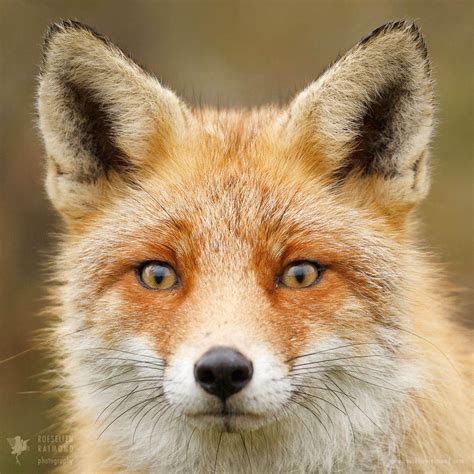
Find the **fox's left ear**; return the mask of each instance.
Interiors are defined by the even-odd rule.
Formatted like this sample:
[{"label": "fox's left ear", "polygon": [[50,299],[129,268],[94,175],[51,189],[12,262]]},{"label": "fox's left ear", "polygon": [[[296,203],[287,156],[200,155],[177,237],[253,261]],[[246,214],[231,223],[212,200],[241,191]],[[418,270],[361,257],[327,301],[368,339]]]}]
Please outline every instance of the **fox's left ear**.
[{"label": "fox's left ear", "polygon": [[402,21],[387,24],[375,30],[341,58],[318,79],[296,97],[280,122],[290,134],[291,140],[299,149],[299,154],[309,155],[319,173],[326,173],[334,183],[356,187],[388,209],[410,208],[428,192],[429,183],[428,147],[433,127],[433,91],[426,48],[420,32],[414,24]]}]

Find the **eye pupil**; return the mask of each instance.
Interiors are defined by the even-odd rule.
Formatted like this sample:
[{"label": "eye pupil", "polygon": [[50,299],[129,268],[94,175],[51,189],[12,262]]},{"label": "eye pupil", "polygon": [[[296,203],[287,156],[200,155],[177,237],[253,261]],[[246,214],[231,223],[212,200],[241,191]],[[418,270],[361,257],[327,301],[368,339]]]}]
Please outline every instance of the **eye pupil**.
[{"label": "eye pupil", "polygon": [[148,289],[167,290],[175,287],[179,280],[175,270],[169,265],[165,263],[155,262],[148,262],[140,267],[137,271],[137,277],[140,284]]},{"label": "eye pupil", "polygon": [[304,282],[306,276],[306,272],[304,268],[304,267],[301,266],[296,268],[295,267],[294,276],[298,283],[300,283],[300,284]]},{"label": "eye pupil", "polygon": [[164,272],[162,268],[159,268],[155,270],[154,275],[155,282],[159,285],[162,283],[165,277]]},{"label": "eye pupil", "polygon": [[308,261],[290,263],[281,274],[280,281],[281,286],[297,289],[300,288],[307,288],[317,283],[323,271],[322,267],[316,263]]}]

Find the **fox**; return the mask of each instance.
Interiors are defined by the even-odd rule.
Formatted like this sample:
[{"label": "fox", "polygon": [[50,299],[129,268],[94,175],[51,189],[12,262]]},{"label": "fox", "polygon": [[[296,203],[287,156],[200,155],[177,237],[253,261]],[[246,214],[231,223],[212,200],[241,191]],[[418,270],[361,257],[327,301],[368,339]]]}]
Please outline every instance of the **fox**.
[{"label": "fox", "polygon": [[190,106],[101,34],[78,21],[62,20],[50,26],[45,36],[37,96],[38,119],[45,150],[45,186],[49,199],[61,217],[61,229],[47,287],[51,305],[45,347],[56,365],[50,383],[58,395],[58,416],[74,439],[74,462],[66,472],[91,473],[336,473],[472,472],[472,361],[467,330],[455,322],[459,304],[441,263],[423,247],[418,209],[430,186],[430,142],[435,125],[434,85],[426,46],[418,25],[409,20],[392,21],[372,31],[286,104],[230,109]]}]

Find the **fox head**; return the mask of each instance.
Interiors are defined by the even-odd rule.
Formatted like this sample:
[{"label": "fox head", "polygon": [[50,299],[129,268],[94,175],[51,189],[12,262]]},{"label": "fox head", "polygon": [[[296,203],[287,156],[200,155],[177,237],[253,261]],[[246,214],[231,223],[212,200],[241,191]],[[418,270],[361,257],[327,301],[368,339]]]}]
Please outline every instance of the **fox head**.
[{"label": "fox head", "polygon": [[297,453],[297,466],[311,466],[332,454],[325,466],[355,453],[350,444],[358,437],[381,439],[403,421],[392,414],[419,385],[418,368],[410,358],[402,356],[419,289],[427,283],[416,263],[419,256],[412,241],[414,211],[429,189],[428,147],[433,125],[433,92],[425,46],[417,26],[406,22],[389,23],[376,30],[351,49],[285,107],[243,111],[190,108],[103,37],[81,24],[67,20],[51,27],[46,37],[38,97],[39,122],[47,154],[46,188],[51,201],[64,219],[64,235],[55,267],[59,322],[56,331],[61,349],[61,363],[77,414],[92,417],[96,434],[119,448],[115,455],[134,469],[155,465],[230,465],[239,455],[264,467],[272,456],[289,463],[285,453]]}]

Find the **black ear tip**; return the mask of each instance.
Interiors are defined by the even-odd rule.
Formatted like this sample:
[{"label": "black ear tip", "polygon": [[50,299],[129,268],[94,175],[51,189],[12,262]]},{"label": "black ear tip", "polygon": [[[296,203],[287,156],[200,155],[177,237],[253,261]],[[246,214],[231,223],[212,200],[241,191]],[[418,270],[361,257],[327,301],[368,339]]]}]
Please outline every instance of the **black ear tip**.
[{"label": "black ear tip", "polygon": [[50,25],[49,25],[43,38],[42,51],[42,65],[41,70],[43,73],[53,37],[57,35],[66,33],[73,30],[85,32],[106,44],[109,45],[110,41],[105,37],[96,31],[95,29],[88,25],[79,21],[70,19],[62,19]]},{"label": "black ear tip", "polygon": [[48,27],[44,36],[43,43],[43,52],[46,53],[53,37],[60,33],[64,33],[73,30],[86,32],[90,34],[103,42],[108,43],[108,39],[99,33],[92,27],[86,24],[76,20],[68,19],[61,19]]},{"label": "black ear tip", "polygon": [[364,45],[369,43],[375,39],[384,35],[394,32],[404,32],[410,37],[425,59],[428,57],[427,48],[423,36],[419,27],[413,20],[397,20],[395,21],[389,22],[382,25],[371,32],[360,41],[359,45]]}]

